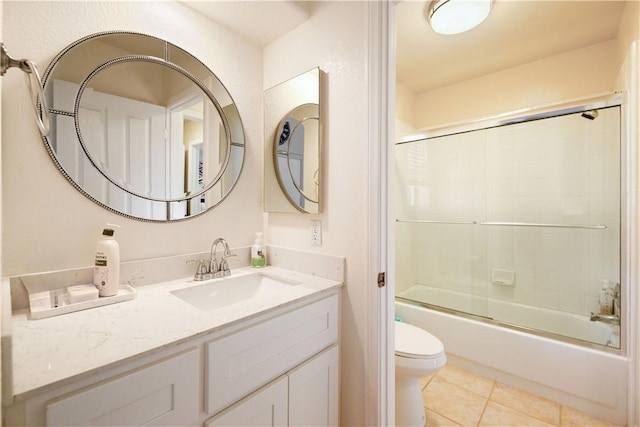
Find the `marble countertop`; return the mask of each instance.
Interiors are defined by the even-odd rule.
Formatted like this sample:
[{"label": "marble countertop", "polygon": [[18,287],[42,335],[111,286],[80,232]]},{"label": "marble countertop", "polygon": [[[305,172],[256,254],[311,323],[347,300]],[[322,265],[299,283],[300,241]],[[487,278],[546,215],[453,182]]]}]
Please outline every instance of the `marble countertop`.
[{"label": "marble countertop", "polygon": [[14,397],[19,397],[51,385],[141,354],[161,350],[176,342],[215,331],[238,322],[283,306],[341,286],[341,282],[275,267],[268,267],[258,270],[246,267],[233,270],[231,278],[258,272],[300,282],[285,291],[261,296],[213,310],[205,311],[197,308],[170,293],[177,290],[208,282],[194,282],[192,278],[169,281],[137,288],[137,299],[38,320],[30,320],[26,310],[14,313],[11,319],[11,347],[13,363],[12,390]]}]

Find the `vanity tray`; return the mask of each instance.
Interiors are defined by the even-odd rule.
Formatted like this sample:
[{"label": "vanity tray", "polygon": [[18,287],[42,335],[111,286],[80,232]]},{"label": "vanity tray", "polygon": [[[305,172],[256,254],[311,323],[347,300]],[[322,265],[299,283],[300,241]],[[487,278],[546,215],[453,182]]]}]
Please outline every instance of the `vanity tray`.
[{"label": "vanity tray", "polygon": [[92,308],[103,306],[134,299],[137,295],[136,289],[129,285],[120,285],[117,295],[106,297],[100,297],[96,299],[80,302],[71,303],[69,295],[66,288],[57,289],[48,291],[29,294],[30,307],[29,318],[34,320],[46,318]]}]

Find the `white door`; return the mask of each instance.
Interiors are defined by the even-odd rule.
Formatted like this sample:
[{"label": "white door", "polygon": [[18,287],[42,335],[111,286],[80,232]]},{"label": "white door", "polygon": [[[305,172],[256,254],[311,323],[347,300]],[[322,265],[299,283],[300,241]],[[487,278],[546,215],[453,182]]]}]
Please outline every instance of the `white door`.
[{"label": "white door", "polygon": [[[162,198],[167,197],[166,180],[166,163],[165,132],[166,110],[163,106],[156,105],[85,89],[78,115],[78,120],[84,143],[95,161],[113,180],[134,191],[151,197]],[[153,204],[140,198],[132,197],[113,185],[105,184],[100,173],[95,170],[80,148],[71,144],[58,144],[56,155],[71,177],[84,188],[94,189],[100,201],[122,212],[138,216],[163,217],[165,211],[153,212]],[[54,81],[54,105],[61,99],[74,98],[79,85],[62,81]],[[58,123],[56,133],[56,141],[76,139],[76,132],[73,120],[63,120]]]},{"label": "white door", "polygon": [[[388,141],[393,141],[395,109],[395,46],[393,42],[395,35],[395,19],[394,10],[396,2],[368,2],[369,16],[369,53],[368,70],[369,92],[369,196],[368,204],[369,216],[368,244],[369,250],[367,275],[369,320],[367,327],[367,387],[365,393],[365,409],[366,425],[394,425],[395,380],[393,320],[394,316],[393,249],[393,230],[388,214],[389,201],[387,188],[389,172],[392,162],[388,161],[391,146]],[[387,272],[385,287],[376,286],[379,272]]]}]

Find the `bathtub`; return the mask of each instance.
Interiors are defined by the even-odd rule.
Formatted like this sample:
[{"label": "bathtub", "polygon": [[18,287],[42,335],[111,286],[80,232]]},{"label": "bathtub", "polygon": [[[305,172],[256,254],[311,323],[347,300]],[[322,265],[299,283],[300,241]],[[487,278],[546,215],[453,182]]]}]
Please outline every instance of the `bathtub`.
[{"label": "bathtub", "polygon": [[536,332],[559,335],[557,338],[572,342],[594,343],[615,348],[620,348],[620,326],[601,322],[593,322],[586,316],[526,305],[497,299],[471,295],[466,293],[422,285],[415,285],[398,295],[402,299],[427,303],[432,305],[446,307],[464,313],[472,313],[502,323],[532,330],[532,334]]},{"label": "bathtub", "polygon": [[627,379],[628,359],[617,354],[536,335],[519,330],[506,328],[471,318],[464,317],[423,307],[396,299],[394,312],[406,322],[423,328],[436,336],[443,342],[449,362],[453,364],[517,388],[539,395],[619,425],[627,425]]}]

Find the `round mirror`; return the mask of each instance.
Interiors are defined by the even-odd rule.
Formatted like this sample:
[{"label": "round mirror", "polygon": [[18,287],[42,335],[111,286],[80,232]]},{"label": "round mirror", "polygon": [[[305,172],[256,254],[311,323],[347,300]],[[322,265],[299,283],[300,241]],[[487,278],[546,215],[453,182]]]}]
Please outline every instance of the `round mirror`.
[{"label": "round mirror", "polygon": [[280,186],[288,200],[295,206],[302,211],[310,213],[318,213],[319,187],[319,152],[320,148],[318,139],[319,131],[319,104],[309,103],[298,106],[290,111],[280,123],[276,133],[273,151],[275,172]]},{"label": "round mirror", "polygon": [[177,221],[199,215],[220,203],[233,188],[240,174],[244,158],[244,135],[239,113],[231,97],[217,77],[198,60],[183,50],[165,41],[146,35],[122,32],[93,34],[70,45],[55,58],[45,72],[44,87],[52,118],[52,131],[44,140],[51,157],[64,175],[87,197],[110,210],[128,217],[150,221]]}]

